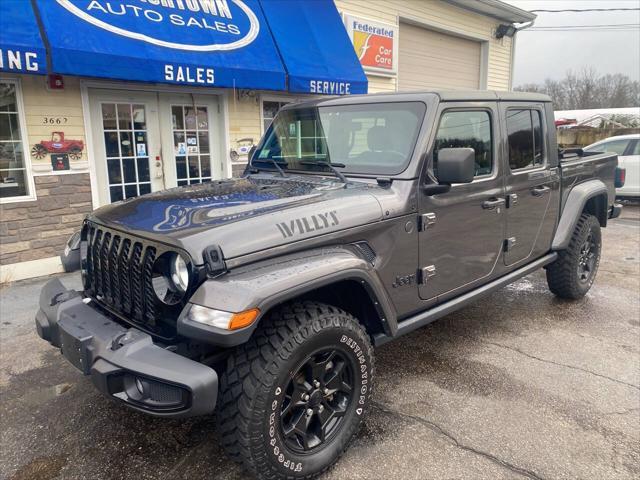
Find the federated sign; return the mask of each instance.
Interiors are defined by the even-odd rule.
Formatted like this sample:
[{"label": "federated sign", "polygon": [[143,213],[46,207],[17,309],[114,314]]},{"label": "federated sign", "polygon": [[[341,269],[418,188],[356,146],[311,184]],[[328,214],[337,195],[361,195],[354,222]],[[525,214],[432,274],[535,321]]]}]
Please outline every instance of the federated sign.
[{"label": "federated sign", "polygon": [[364,71],[391,75],[397,74],[398,48],[398,25],[393,25],[344,14],[343,18],[345,26]]}]

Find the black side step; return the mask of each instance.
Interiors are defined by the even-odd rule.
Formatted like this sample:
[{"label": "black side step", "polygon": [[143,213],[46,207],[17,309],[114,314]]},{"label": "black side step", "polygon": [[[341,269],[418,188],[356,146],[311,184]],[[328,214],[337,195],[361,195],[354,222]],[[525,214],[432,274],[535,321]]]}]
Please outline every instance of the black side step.
[{"label": "black side step", "polygon": [[391,337],[381,333],[374,335],[373,341],[376,346],[382,345],[390,341],[399,336],[406,334],[426,325],[452,312],[457,310],[478,299],[537,270],[554,261],[557,257],[557,253],[553,252],[523,267],[478,288],[406,319],[398,323],[398,329],[395,336]]}]

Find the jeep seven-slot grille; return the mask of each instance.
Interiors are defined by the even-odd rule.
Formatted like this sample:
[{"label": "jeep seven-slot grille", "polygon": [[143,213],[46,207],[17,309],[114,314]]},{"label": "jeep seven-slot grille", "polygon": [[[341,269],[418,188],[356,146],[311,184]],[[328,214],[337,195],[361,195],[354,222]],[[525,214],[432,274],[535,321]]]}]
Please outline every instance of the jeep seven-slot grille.
[{"label": "jeep seven-slot grille", "polygon": [[154,264],[157,254],[157,248],[139,239],[130,238],[117,232],[109,231],[93,224],[87,224],[87,247],[85,289],[87,294],[94,297],[106,307],[129,320],[154,329],[158,320],[158,306],[152,282]]}]

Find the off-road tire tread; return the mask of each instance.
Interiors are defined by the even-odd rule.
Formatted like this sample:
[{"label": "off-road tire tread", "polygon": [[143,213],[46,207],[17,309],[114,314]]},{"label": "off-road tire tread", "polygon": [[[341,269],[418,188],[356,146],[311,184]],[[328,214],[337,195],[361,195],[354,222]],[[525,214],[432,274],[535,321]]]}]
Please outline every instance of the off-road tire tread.
[{"label": "off-road tire tread", "polygon": [[558,258],[546,268],[546,273],[547,281],[550,291],[560,298],[576,300],[583,297],[592,285],[596,275],[599,264],[600,256],[599,251],[594,271],[589,283],[589,287],[585,290],[579,284],[576,272],[578,258],[580,253],[580,248],[584,242],[589,232],[592,228],[599,230],[600,226],[599,222],[595,216],[583,212],[577,223],[567,248],[558,252]]},{"label": "off-road tire tread", "polygon": [[[362,347],[371,363],[370,371],[372,380],[375,372],[372,347],[368,335],[357,319],[339,308],[314,301],[305,301],[287,304],[270,313],[260,324],[248,342],[236,348],[229,358],[221,379],[217,418],[221,444],[231,459],[241,464],[255,477],[267,480],[283,478],[296,480],[314,478],[329,469],[331,465],[319,472],[305,476],[293,475],[284,477],[272,467],[266,457],[266,447],[261,453],[251,448],[252,440],[267,443],[266,432],[261,432],[260,424],[268,413],[252,407],[266,390],[258,387],[272,385],[280,371],[280,367],[306,339],[328,327],[341,327],[350,330]],[[353,429],[350,439],[362,422],[356,422],[348,427]],[[346,448],[346,444],[341,448],[340,457]]]}]

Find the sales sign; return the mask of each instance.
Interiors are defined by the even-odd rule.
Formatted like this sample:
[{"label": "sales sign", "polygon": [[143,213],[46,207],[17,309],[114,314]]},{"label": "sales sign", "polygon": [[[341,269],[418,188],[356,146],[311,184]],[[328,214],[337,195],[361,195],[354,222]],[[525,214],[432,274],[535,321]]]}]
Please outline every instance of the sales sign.
[{"label": "sales sign", "polygon": [[346,29],[352,42],[358,58],[365,71],[393,75],[397,74],[398,44],[398,26],[365,19],[347,14],[343,15]]}]

